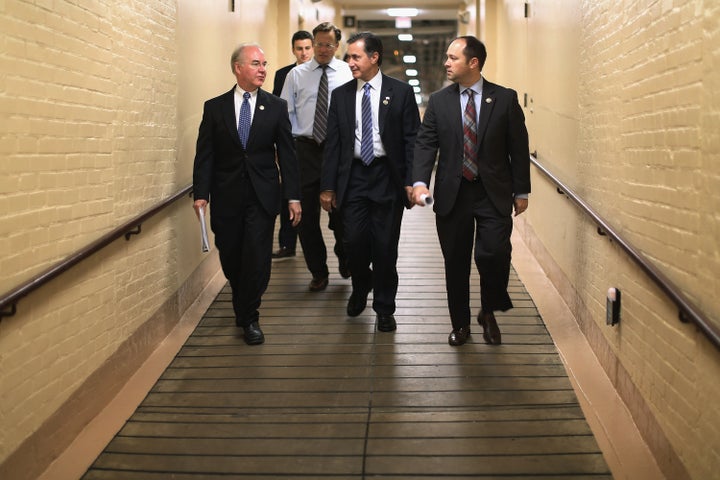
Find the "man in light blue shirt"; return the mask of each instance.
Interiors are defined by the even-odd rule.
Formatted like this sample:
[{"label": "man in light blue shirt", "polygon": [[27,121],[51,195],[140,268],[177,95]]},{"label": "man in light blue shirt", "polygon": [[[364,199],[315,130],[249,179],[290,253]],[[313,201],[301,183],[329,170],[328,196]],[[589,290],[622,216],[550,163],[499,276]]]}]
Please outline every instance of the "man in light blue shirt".
[{"label": "man in light blue shirt", "polygon": [[[353,79],[348,63],[334,57],[341,38],[341,31],[331,23],[320,23],[313,31],[314,43],[314,59],[296,67],[289,72],[280,97],[287,101],[297,155],[300,165],[303,218],[299,226],[299,236],[307,267],[313,276],[309,286],[310,291],[324,290],[328,284],[327,250],[324,242],[320,225],[320,173],[327,128],[327,114],[330,96],[335,88]],[[331,211],[329,225],[335,236],[334,252],[338,257],[340,275],[344,278],[350,277],[342,242],[342,225],[337,212]],[[317,109],[319,103],[321,108]]]}]

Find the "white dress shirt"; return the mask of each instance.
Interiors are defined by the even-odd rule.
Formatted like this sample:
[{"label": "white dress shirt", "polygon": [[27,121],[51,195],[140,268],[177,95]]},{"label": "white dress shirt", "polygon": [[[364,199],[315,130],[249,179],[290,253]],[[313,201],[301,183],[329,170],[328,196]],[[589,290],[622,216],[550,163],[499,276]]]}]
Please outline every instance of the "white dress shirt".
[{"label": "white dress shirt", "polygon": [[362,100],[364,93],[364,86],[367,82],[371,85],[370,92],[370,101],[372,112],[372,121],[373,149],[375,157],[381,157],[386,155],[380,136],[379,127],[379,113],[380,95],[382,83],[382,75],[380,71],[368,82],[358,79],[357,83],[356,100],[355,144],[354,149],[354,156],[361,159],[362,121]]}]

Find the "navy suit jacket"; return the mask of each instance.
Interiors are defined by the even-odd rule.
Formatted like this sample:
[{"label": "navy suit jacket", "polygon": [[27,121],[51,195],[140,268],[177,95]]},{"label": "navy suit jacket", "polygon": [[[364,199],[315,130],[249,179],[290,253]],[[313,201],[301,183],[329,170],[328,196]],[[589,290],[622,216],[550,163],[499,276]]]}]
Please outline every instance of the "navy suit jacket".
[{"label": "navy suit jacket", "polygon": [[[502,216],[511,215],[514,203],[514,194],[530,194],[530,184],[528,136],[523,113],[515,91],[484,80],[480,113],[478,124],[478,175],[492,203]],[[431,95],[417,138],[414,155],[413,182],[420,181],[430,185],[431,175],[437,158],[437,168],[434,190],[434,211],[441,216],[448,215],[455,204],[462,176],[463,151],[463,131],[459,84],[453,84]]]},{"label": "navy suit jacket", "polygon": [[[247,146],[244,150],[238,135],[235,115],[233,90],[205,102],[202,120],[199,129],[193,175],[193,198],[209,200],[212,214],[219,216],[235,215],[242,206],[243,193],[239,188],[243,183],[243,175],[247,176],[262,207],[270,215],[277,215],[281,207],[281,199],[300,199],[298,162],[296,157],[286,101],[259,88]],[[279,182],[281,172],[283,181]]]},{"label": "navy suit jacket", "polygon": [[[382,74],[378,120],[381,140],[387,156],[390,174],[406,206],[410,207],[404,187],[412,185],[413,147],[420,122],[419,113],[412,87],[406,83]],[[340,209],[345,196],[354,157],[355,137],[357,79],[333,89],[328,116],[328,127],[321,173],[321,190],[335,190],[337,204]]]}]

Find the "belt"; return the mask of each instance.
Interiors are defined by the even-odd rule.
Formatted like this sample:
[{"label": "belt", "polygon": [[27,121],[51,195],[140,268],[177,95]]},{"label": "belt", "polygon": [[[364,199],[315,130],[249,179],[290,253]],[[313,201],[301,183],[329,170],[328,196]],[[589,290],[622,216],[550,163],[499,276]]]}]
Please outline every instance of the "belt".
[{"label": "belt", "polygon": [[[368,165],[367,166],[372,166],[376,164],[378,164],[384,161],[389,157],[385,156],[382,156],[380,157],[374,157],[373,161]],[[364,166],[366,166],[365,164],[362,159],[355,157],[354,156],[354,161],[358,162]]]}]

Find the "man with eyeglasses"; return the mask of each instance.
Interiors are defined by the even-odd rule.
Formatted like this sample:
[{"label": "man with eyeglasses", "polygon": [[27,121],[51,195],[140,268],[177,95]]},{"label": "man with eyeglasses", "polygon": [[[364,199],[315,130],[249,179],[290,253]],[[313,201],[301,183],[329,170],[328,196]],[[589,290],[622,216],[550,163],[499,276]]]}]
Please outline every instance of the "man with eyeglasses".
[{"label": "man with eyeglasses", "polygon": [[[341,30],[326,21],[313,29],[314,45],[314,56],[312,60],[294,68],[288,74],[281,95],[287,102],[300,169],[303,219],[299,226],[299,236],[307,266],[312,275],[309,291],[320,291],[327,288],[329,273],[327,262],[327,251],[320,224],[320,172],[327,129],[327,112],[332,91],[337,87],[351,80],[353,76],[347,63],[334,57],[341,38]],[[342,242],[342,226],[338,212],[331,210],[329,226],[333,231],[335,239],[334,251],[338,258],[340,275],[344,278],[349,278],[351,273],[347,265]]]},{"label": "man with eyeglasses", "polygon": [[[242,328],[245,342],[250,345],[262,344],[265,338],[259,324],[259,308],[262,296],[269,283],[275,219],[281,208],[289,208],[289,215],[296,226],[301,220],[301,207],[298,201],[300,190],[298,163],[295,154],[286,102],[261,89],[267,74],[265,54],[257,44],[243,44],[235,49],[231,57],[231,68],[237,83],[230,91],[205,102],[197,140],[193,174],[194,209],[198,214],[211,204],[211,226],[223,271],[230,284],[236,325]],[[281,198],[290,199],[285,205],[281,205]]]}]

